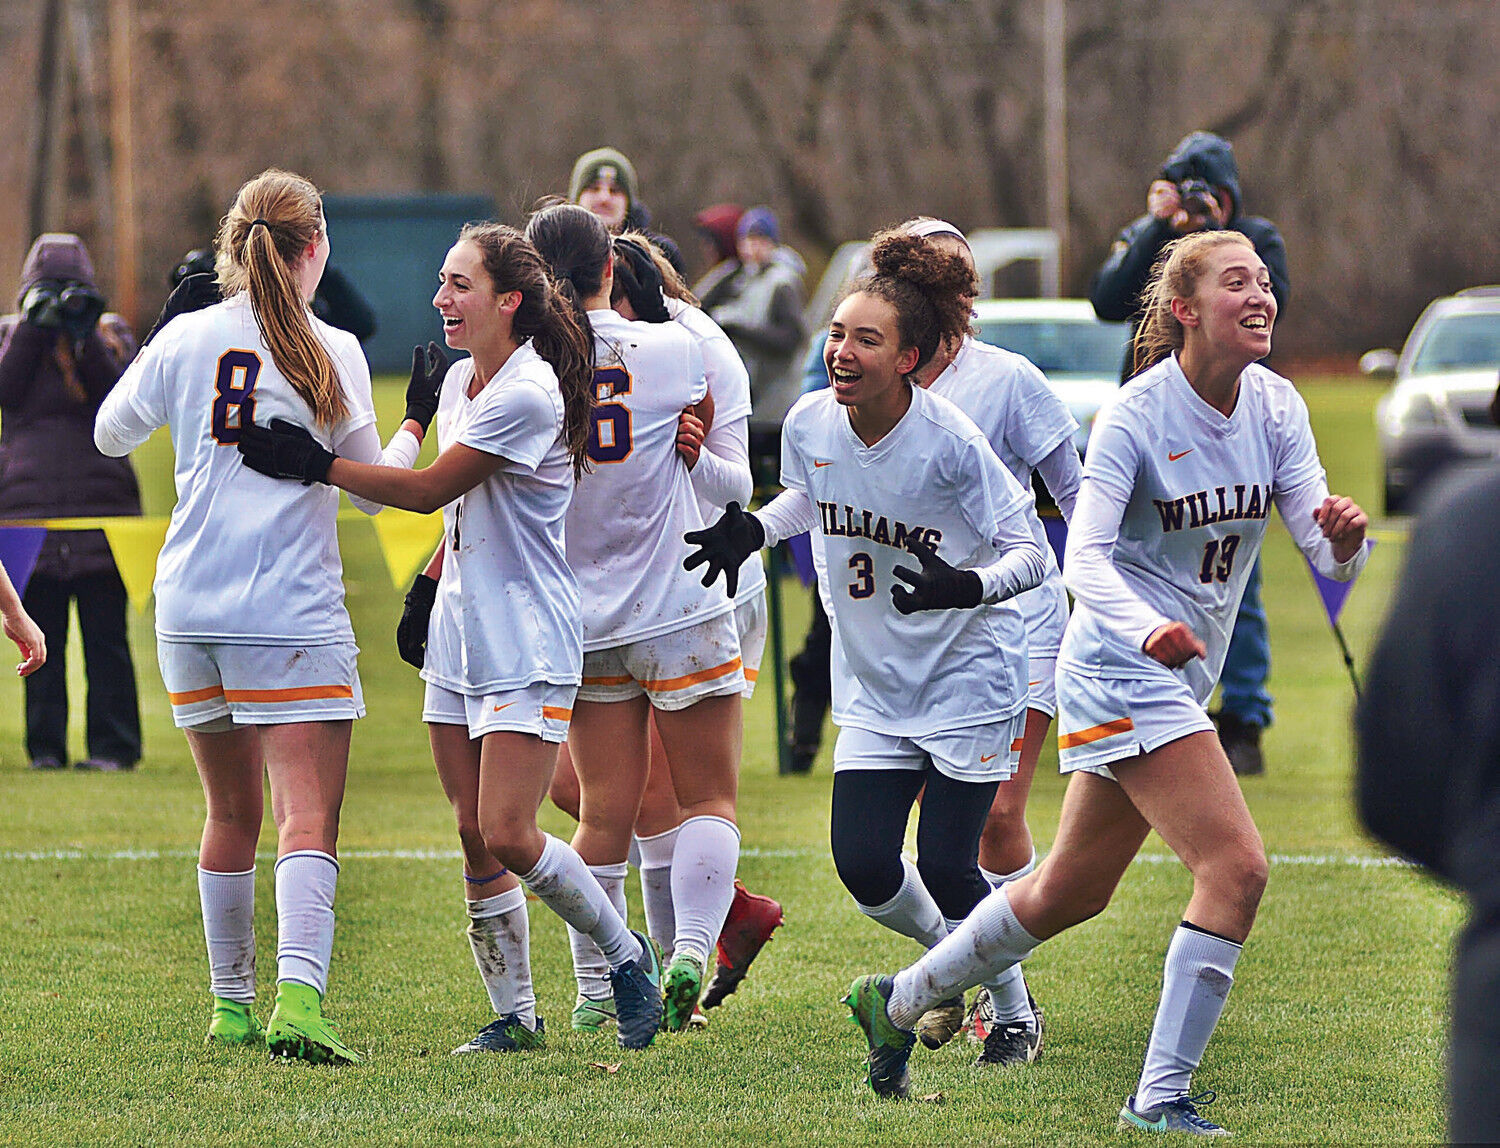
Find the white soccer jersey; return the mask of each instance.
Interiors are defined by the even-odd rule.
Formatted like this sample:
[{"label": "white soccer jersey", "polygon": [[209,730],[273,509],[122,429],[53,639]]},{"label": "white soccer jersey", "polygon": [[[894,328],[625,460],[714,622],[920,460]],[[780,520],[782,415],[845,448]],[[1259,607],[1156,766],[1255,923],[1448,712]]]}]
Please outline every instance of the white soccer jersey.
[{"label": "white soccer jersey", "polygon": [[[1242,373],[1236,408],[1227,418],[1193,391],[1173,355],[1130,382],[1101,413],[1090,442],[1079,503],[1101,496],[1124,508],[1111,563],[1142,607],[1133,619],[1101,615],[1080,592],[1062,647],[1058,665],[1094,677],[1149,678],[1171,673],[1140,649],[1156,621],[1175,620],[1187,623],[1207,647],[1206,655],[1177,670],[1201,704],[1207,701],[1218,678],[1246,580],[1258,554],[1274,497],[1296,539],[1306,552],[1327,547],[1309,513],[1328,492],[1303,401],[1290,382],[1257,363]],[[1079,525],[1077,518],[1069,546],[1069,583],[1073,584],[1073,553]],[[1308,521],[1286,512],[1290,500],[1305,508]]]},{"label": "white soccer jersey", "polygon": [[136,358],[101,407],[97,422],[127,446],[140,445],[155,427],[169,426],[174,448],[177,501],[157,564],[155,583],[157,636],[168,640],[260,644],[321,644],[354,638],[346,610],[335,524],[340,492],[335,487],[268,478],[244,466],[237,448],[240,426],[252,420],[263,425],[278,417],[306,426],[321,444],[337,452],[354,432],[375,422],[368,365],[354,336],[311,317],[313,328],[332,356],[350,413],[331,430],[316,425],[312,412],[277,367],[256,323],[248,296],[241,292],[223,303],[173,319]]},{"label": "white soccer jersey", "polygon": [[1008,718],[1023,709],[1027,699],[1027,648],[1022,616],[1011,601],[967,610],[932,610],[901,616],[890,598],[897,564],[916,570],[920,561],[905,548],[906,537],[917,533],[954,567],[983,567],[996,561],[995,541],[1002,521],[1014,517],[1020,533],[1029,500],[970,419],[947,400],[916,387],[910,408],[897,425],[873,447],[866,447],[851,428],[848,413],[826,389],[803,396],[789,412],[783,427],[782,485],[805,493],[817,505],[818,525],[811,536],[820,589],[833,631],[833,716],[836,723],[908,738]]},{"label": "white soccer jersey", "polygon": [[676,452],[677,419],[683,409],[702,400],[706,391],[703,362],[695,340],[678,323],[651,324],[626,320],[610,309],[588,312],[595,333],[597,404],[593,411],[588,450],[594,468],[580,479],[567,518],[567,559],[578,580],[583,610],[585,651],[599,650],[671,632],[733,610],[734,604],[719,587],[706,588],[680,565],[687,552],[681,535],[703,525],[687,469]]},{"label": "white soccer jersey", "polygon": [[[1000,459],[1024,491],[1032,492],[1033,467],[1061,444],[1070,441],[1078,426],[1065,405],[1049,387],[1042,372],[1021,355],[966,337],[955,360],[927,388],[956,404],[979,427]],[[1026,511],[1032,533],[1043,553],[1046,569],[1043,583],[1013,599],[1025,619],[1029,646],[1032,657],[1055,657],[1069,614],[1060,570],[1035,507],[1034,492]]]},{"label": "white soccer jersey", "polygon": [[580,607],[577,583],[565,557],[564,524],[574,489],[573,463],[561,438],[565,408],[553,368],[527,343],[513,352],[499,372],[471,400],[468,393],[475,374],[472,357],[455,362],[445,378],[435,422],[440,450],[457,443],[507,460],[492,476],[444,508],[444,558],[429,628],[423,679],[457,693],[476,696],[518,689],[537,682],[575,686],[580,680],[582,659]]},{"label": "white soccer jersey", "polygon": [[[715,321],[702,310],[679,300],[667,299],[666,304],[674,320],[694,336],[703,357],[708,390],[714,401],[713,421],[716,426],[741,419],[748,420],[752,410],[751,386],[748,371],[729,337]],[[766,576],[762,556],[758,553],[749,557],[741,568],[735,601],[737,605],[758,597],[766,586]],[[701,496],[698,500],[700,514],[706,524],[716,521],[725,507]]]}]

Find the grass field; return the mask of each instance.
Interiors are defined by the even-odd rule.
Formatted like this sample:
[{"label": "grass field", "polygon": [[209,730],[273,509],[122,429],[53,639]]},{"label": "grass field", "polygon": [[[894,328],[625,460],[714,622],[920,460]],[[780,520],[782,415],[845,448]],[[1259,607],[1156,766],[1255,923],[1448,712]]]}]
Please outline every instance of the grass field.
[{"label": "grass field", "polygon": [[[746,883],[783,901],[788,922],[707,1032],[665,1036],[644,1054],[568,1030],[573,991],[564,927],[544,908],[533,912],[533,959],[549,1047],[531,1055],[451,1058],[447,1052],[490,1018],[464,935],[459,868],[449,814],[428,759],[417,676],[397,659],[390,635],[400,608],[372,532],[360,522],[343,531],[343,557],[370,716],[357,724],[341,840],[343,864],[328,1011],[366,1063],[340,1071],[266,1062],[263,1054],[206,1050],[207,988],[193,861],[202,812],[200,789],[156,672],[149,614],[133,619],[147,752],[135,775],[33,774],[24,767],[19,684],[0,685],[0,1143],[244,1144],[905,1144],[1084,1143],[1114,1138],[1115,1111],[1135,1082],[1159,987],[1162,954],[1190,890],[1186,872],[1153,837],[1104,916],[1040,948],[1027,970],[1049,1021],[1044,1057],[1027,1071],[978,1071],[964,1043],[913,1056],[916,1102],[881,1102],[859,1086],[863,1042],[837,1001],[853,975],[906,964],[915,948],[859,915],[837,881],[827,850],[828,748],[810,777],[776,776],[769,675],[747,711],[741,805]],[[1270,886],[1225,1014],[1196,1082],[1220,1093],[1211,1115],[1250,1142],[1440,1141],[1447,968],[1460,902],[1411,870],[1378,863],[1382,851],[1361,834],[1350,807],[1350,684],[1302,560],[1278,525],[1264,550],[1278,720],[1265,739],[1269,772],[1244,787],[1273,859]],[[1345,380],[1302,380],[1333,488],[1378,506],[1370,386]],[[1342,619],[1359,663],[1370,646],[1403,552],[1398,531],[1386,532]],[[273,834],[266,834],[259,873],[261,1015],[274,992]],[[168,446],[160,435],[136,457],[151,514],[171,508]],[[1053,836],[1062,789],[1049,748],[1035,789],[1030,822],[1041,844]],[[794,649],[805,621],[805,594],[792,590],[786,629]],[[379,392],[384,415],[399,416],[399,391],[387,382]],[[566,836],[570,824],[548,806],[545,827]],[[76,636],[69,667],[82,697]]]}]

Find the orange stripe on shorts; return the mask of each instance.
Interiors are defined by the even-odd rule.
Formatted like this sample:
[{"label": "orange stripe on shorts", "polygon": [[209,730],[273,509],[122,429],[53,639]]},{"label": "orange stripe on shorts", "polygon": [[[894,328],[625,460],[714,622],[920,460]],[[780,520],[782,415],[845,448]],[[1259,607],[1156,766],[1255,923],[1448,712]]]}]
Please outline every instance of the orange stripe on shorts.
[{"label": "orange stripe on shorts", "polygon": [[1084,745],[1132,730],[1134,726],[1132,719],[1125,717],[1072,733],[1060,734],[1058,738],[1059,750]]},{"label": "orange stripe on shorts", "polygon": [[542,715],[546,720],[565,721],[571,721],[572,710],[567,708],[547,706],[542,706]]},{"label": "orange stripe on shorts", "polygon": [[176,693],[168,692],[169,702],[173,705],[185,705],[226,696],[221,686],[216,685],[200,689]]},{"label": "orange stripe on shorts", "polygon": [[332,684],[279,689],[224,690],[225,699],[232,702],[267,703],[308,700],[322,700],[340,698],[353,698],[352,686]]},{"label": "orange stripe on shorts", "polygon": [[675,678],[647,681],[642,681],[641,685],[646,689],[658,691],[668,691],[680,689],[703,682],[725,677],[742,668],[742,661],[738,656],[719,666]]},{"label": "orange stripe on shorts", "polygon": [[758,670],[744,667],[743,672],[745,679],[748,683],[755,683],[758,679]]},{"label": "orange stripe on shorts", "polygon": [[1022,750],[1024,739],[1018,738],[1011,743],[1010,749],[1012,753],[1018,753]]}]

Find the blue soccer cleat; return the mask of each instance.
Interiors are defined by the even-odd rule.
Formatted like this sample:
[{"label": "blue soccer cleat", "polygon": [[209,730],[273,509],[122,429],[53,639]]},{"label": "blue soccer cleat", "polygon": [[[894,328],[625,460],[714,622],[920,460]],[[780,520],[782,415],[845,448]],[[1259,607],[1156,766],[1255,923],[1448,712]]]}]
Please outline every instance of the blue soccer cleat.
[{"label": "blue soccer cleat", "polygon": [[610,972],[609,978],[615,1002],[618,1045],[628,1049],[644,1049],[650,1045],[662,1023],[663,1013],[661,954],[654,941],[637,931],[630,930],[642,946],[642,956]]},{"label": "blue soccer cleat", "polygon": [[1193,1096],[1182,1095],[1142,1111],[1135,1108],[1135,1096],[1130,1096],[1120,1111],[1118,1128],[1122,1130],[1138,1130],[1156,1133],[1177,1133],[1213,1137],[1230,1137],[1232,1132],[1200,1116],[1197,1109],[1199,1105],[1207,1106],[1215,1100],[1216,1094],[1210,1090]]}]

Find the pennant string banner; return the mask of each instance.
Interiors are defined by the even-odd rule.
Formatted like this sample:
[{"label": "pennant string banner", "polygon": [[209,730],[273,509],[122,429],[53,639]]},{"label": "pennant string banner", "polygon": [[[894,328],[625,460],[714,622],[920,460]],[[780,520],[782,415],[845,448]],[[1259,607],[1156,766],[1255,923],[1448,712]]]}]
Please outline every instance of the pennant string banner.
[{"label": "pennant string banner", "polygon": [[[23,593],[48,530],[104,530],[132,605],[143,612],[151,598],[157,558],[171,520],[166,517],[77,517],[49,519],[0,521],[0,560],[18,591]],[[339,525],[365,520],[373,525],[394,588],[403,591],[433,552],[443,535],[441,514],[423,515],[387,508],[373,517],[352,510],[338,514]]]}]

